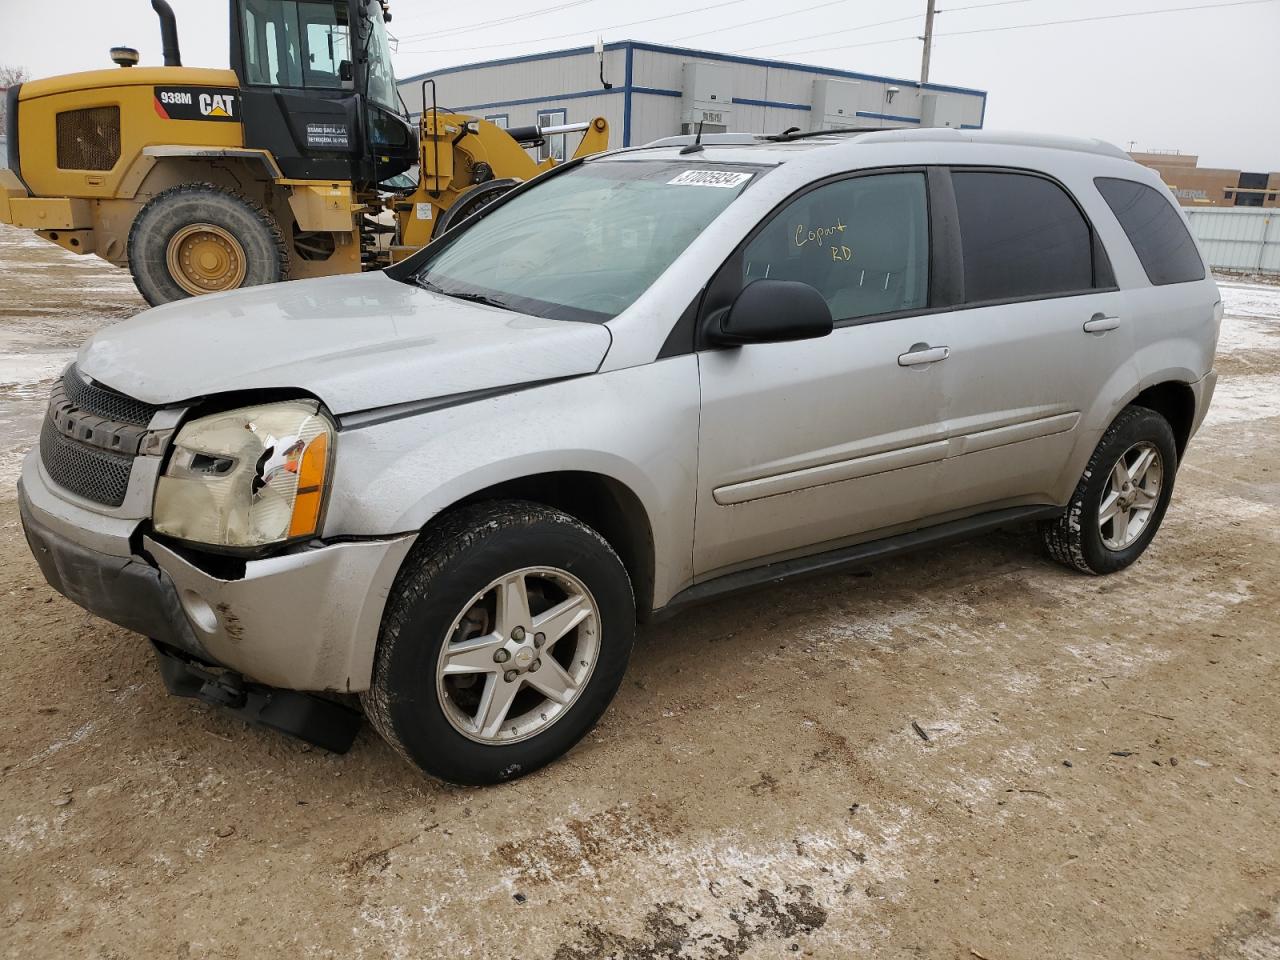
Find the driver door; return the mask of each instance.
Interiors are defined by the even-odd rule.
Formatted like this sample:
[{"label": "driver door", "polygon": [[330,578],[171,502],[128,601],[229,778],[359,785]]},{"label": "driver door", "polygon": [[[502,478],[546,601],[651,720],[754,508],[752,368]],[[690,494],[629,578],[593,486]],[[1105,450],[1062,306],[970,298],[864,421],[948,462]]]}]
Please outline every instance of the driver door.
[{"label": "driver door", "polygon": [[929,223],[926,174],[918,169],[849,177],[817,186],[781,207],[724,269],[738,270],[743,285],[761,277],[806,282],[820,291],[831,308],[836,328],[827,338],[707,349],[699,353],[701,400],[699,468],[694,555],[695,579],[702,580],[740,568],[830,548],[914,522],[932,511],[940,462],[946,451],[941,374],[930,350],[943,345],[940,320],[930,314]]}]

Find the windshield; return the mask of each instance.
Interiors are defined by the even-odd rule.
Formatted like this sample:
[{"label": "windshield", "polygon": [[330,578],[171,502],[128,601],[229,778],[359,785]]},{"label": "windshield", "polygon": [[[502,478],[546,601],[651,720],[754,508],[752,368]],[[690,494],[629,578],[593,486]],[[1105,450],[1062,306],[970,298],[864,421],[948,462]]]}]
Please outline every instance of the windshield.
[{"label": "windshield", "polygon": [[432,254],[407,280],[450,295],[483,300],[521,312],[558,319],[601,321],[610,319],[634,303],[719,213],[741,194],[761,167],[666,160],[589,162],[554,176],[517,196],[466,227]]},{"label": "windshield", "polygon": [[361,18],[361,41],[367,48],[367,93],[370,100],[397,112],[398,96],[391,60],[390,46],[382,17],[381,6],[374,0],[367,4],[365,13]]}]

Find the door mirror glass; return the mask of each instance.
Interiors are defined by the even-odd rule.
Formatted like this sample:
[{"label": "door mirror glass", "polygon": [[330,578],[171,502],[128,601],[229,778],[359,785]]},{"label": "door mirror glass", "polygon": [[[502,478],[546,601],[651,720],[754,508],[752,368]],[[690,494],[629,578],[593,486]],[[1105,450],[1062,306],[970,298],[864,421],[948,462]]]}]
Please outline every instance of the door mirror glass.
[{"label": "door mirror glass", "polygon": [[827,301],[816,288],[804,282],[772,279],[759,279],[747,284],[711,331],[711,339],[714,343],[729,345],[800,340],[827,336],[833,329],[833,319]]}]

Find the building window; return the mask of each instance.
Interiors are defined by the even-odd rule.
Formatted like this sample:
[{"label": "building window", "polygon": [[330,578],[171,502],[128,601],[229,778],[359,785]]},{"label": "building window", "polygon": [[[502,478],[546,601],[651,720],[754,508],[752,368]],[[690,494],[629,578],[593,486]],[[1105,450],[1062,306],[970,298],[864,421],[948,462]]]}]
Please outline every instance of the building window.
[{"label": "building window", "polygon": [[493,115],[487,115],[484,119],[492,123],[501,129],[506,130],[509,125],[509,114],[495,114]]},{"label": "building window", "polygon": [[1226,189],[1228,190],[1224,190],[1224,199],[1228,200],[1232,199],[1233,194],[1232,190]]},{"label": "building window", "polygon": [[[557,134],[543,138],[543,142],[537,149],[537,158],[540,162],[550,158],[560,161],[565,160],[566,140],[566,134]],[[567,124],[567,114],[564,109],[540,110],[537,115],[537,123],[539,127],[557,126]]]}]

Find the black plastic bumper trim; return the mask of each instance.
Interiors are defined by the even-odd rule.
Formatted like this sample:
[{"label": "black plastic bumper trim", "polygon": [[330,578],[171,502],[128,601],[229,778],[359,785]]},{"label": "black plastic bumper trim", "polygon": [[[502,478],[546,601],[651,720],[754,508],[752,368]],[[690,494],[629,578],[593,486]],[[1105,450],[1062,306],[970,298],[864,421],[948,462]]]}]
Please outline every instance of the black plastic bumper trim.
[{"label": "black plastic bumper trim", "polygon": [[315,694],[271,687],[247,681],[234,671],[223,671],[187,657],[177,650],[153,641],[160,673],[167,689],[172,695],[192,698],[227,710],[251,725],[266,728],[295,737],[334,753],[345,753],[350,749],[362,723],[362,714],[358,711]]},{"label": "black plastic bumper trim", "polygon": [[145,636],[159,639],[212,663],[212,657],[194,633],[182,609],[177,588],[167,574],[136,556],[124,557],[98,552],[62,536],[39,521],[32,512],[25,493],[19,484],[19,512],[27,542],[46,580],[55,590],[75,603],[105,620]]}]

